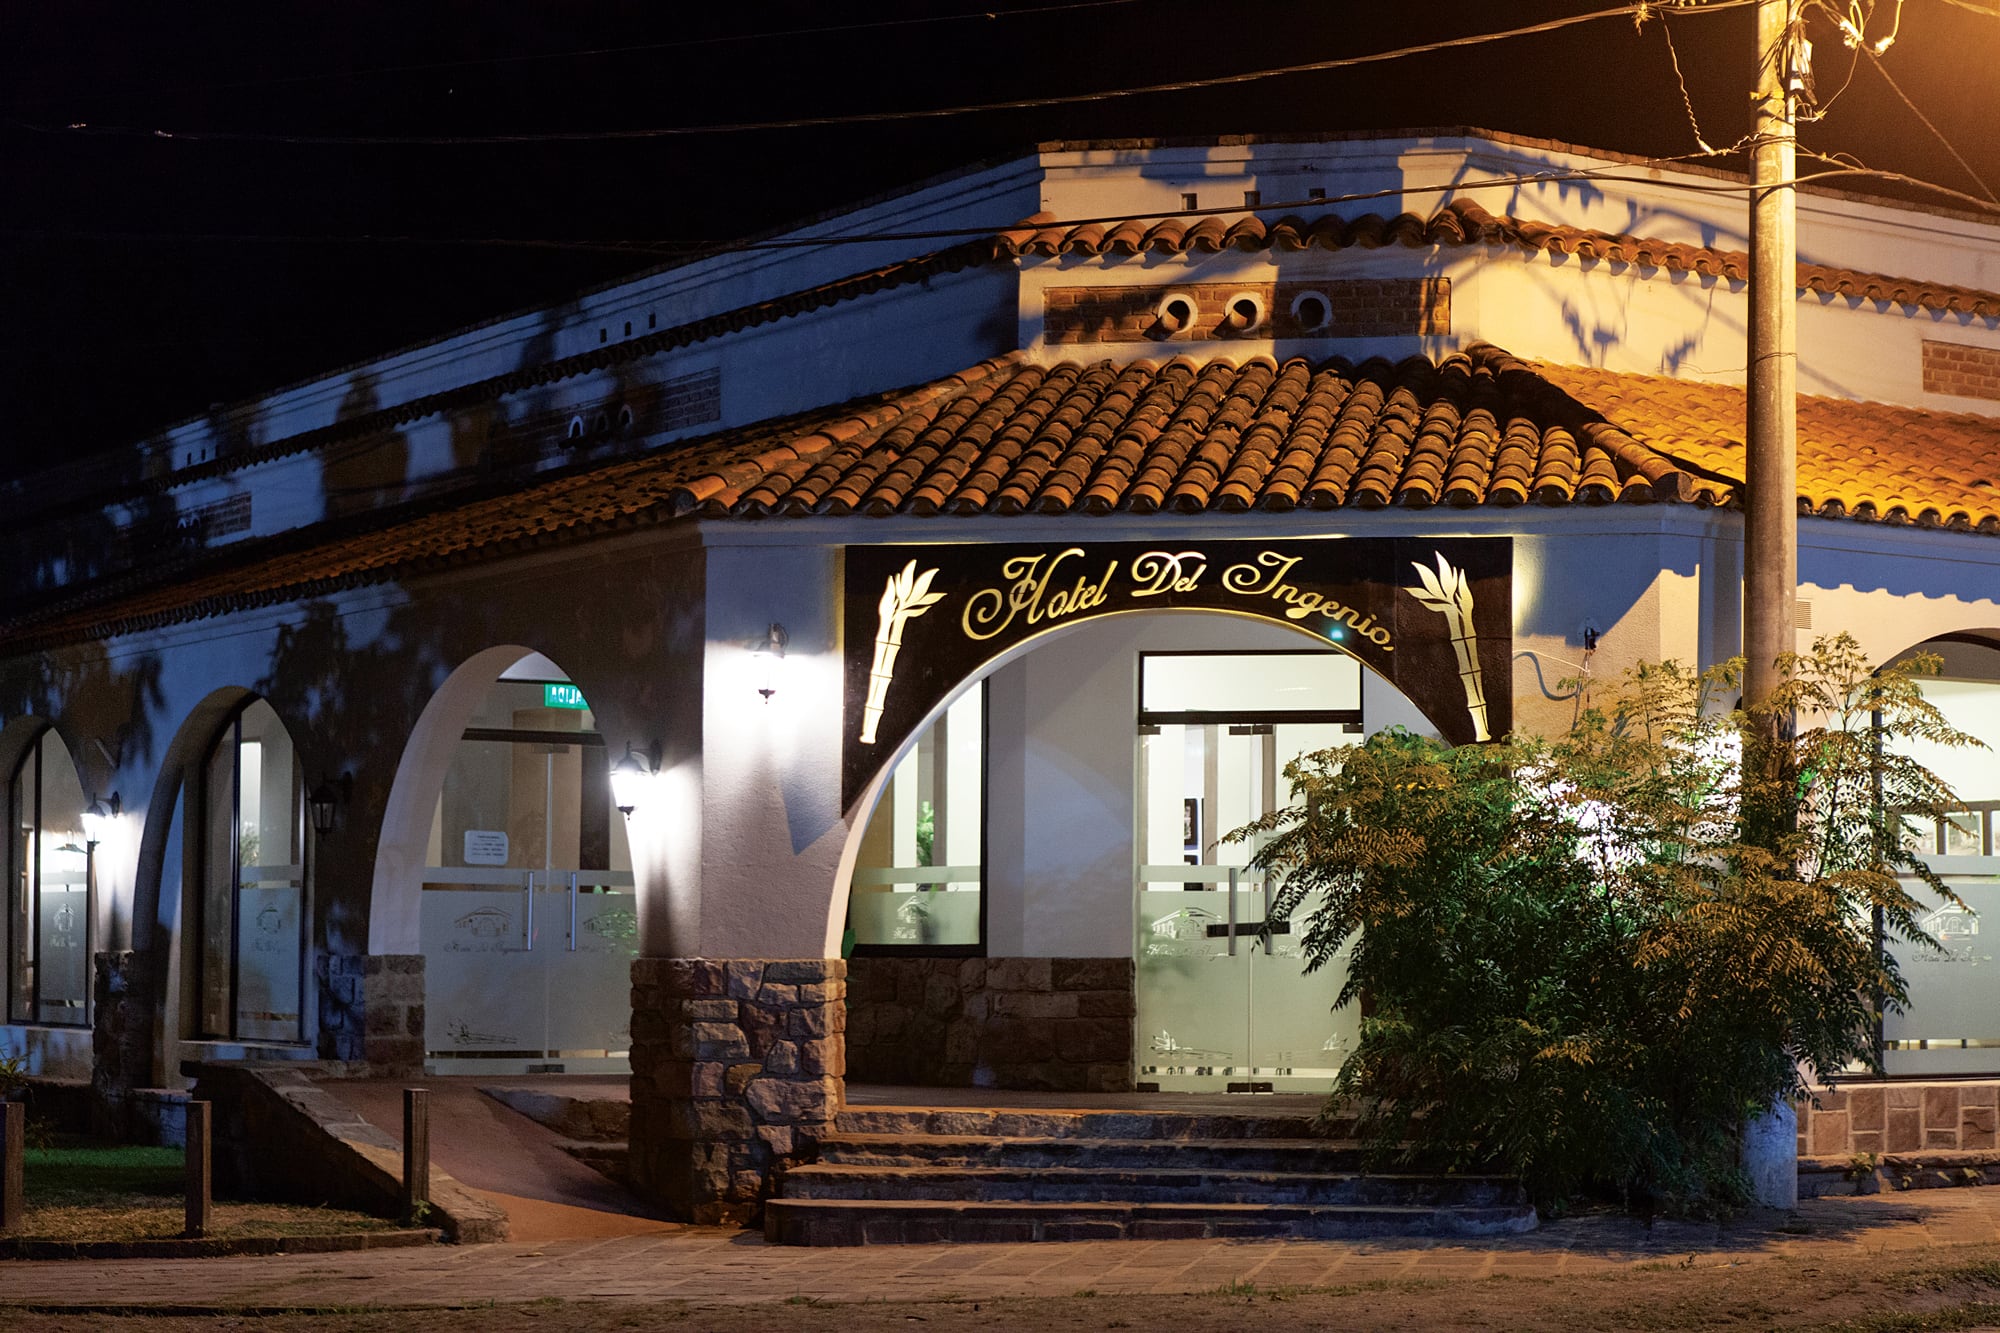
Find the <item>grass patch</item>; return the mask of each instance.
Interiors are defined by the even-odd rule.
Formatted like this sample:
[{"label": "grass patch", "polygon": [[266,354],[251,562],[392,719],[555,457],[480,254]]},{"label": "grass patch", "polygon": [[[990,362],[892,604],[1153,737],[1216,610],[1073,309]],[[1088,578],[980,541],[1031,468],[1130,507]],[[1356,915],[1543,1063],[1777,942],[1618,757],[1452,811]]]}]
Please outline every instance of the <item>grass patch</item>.
[{"label": "grass patch", "polygon": [[[122,1241],[172,1238],[181,1235],[185,1224],[184,1158],[177,1148],[71,1142],[27,1149],[24,1154],[24,1228],[18,1235],[24,1239],[68,1241]],[[396,1229],[396,1222],[345,1209],[285,1203],[217,1202],[210,1236],[221,1238],[282,1238]]]}]

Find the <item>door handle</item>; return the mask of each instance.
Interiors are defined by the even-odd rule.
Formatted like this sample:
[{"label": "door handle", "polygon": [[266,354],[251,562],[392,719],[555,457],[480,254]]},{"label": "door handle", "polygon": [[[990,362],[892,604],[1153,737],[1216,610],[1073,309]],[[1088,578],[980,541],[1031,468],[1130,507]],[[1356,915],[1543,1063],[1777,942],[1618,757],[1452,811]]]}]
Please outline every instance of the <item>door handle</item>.
[{"label": "door handle", "polygon": [[524,917],[523,950],[531,952],[533,948],[534,926],[534,878],[532,870],[525,873],[525,895],[526,899]]},{"label": "door handle", "polygon": [[1229,933],[1227,948],[1228,956],[1234,957],[1237,953],[1237,905],[1238,871],[1233,867],[1229,870],[1227,893],[1227,922]]},{"label": "door handle", "polygon": [[577,872],[571,872],[568,877],[568,902],[569,908],[568,931],[568,951],[577,951],[577,929],[579,885]]}]

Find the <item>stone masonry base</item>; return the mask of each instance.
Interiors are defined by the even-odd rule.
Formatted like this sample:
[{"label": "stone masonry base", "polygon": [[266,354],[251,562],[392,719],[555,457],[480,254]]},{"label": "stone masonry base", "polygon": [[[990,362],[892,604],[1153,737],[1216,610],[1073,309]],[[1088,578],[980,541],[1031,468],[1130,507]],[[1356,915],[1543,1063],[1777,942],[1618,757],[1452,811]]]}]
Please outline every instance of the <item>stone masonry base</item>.
[{"label": "stone masonry base", "polygon": [[927,1086],[1102,1092],[1131,1090],[1135,1016],[1134,965],[1130,958],[946,958],[867,956],[850,960],[849,1076],[858,1081]]},{"label": "stone masonry base", "polygon": [[1899,1082],[1849,1085],[1836,1091],[1818,1093],[1818,1107],[1800,1106],[1800,1157],[1844,1157],[1868,1154],[1974,1151],[1996,1148],[1996,1113],[2000,1113],[2000,1082]]},{"label": "stone masonry base", "polygon": [[425,958],[421,955],[322,955],[319,960],[319,1054],[322,1059],[366,1064],[373,1070],[387,1074],[414,1073],[422,1069],[425,1056]]},{"label": "stone masonry base", "polygon": [[844,1090],[847,965],[840,959],[746,959],[640,958],[632,966],[630,1165],[633,1187],[681,1220],[704,1224],[747,1224],[759,1215],[774,1169],[798,1157],[830,1130]]}]

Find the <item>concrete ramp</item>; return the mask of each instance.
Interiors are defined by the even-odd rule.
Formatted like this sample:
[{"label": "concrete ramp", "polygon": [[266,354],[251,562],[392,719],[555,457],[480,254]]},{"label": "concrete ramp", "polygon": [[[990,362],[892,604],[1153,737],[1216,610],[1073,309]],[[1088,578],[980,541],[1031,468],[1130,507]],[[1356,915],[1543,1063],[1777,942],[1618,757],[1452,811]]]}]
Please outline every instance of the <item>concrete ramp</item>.
[{"label": "concrete ramp", "polygon": [[[321,1085],[401,1144],[402,1089],[421,1086],[428,1091],[432,1162],[508,1213],[510,1239],[528,1241],[663,1233],[681,1229],[616,1182],[574,1157],[564,1136],[497,1101],[470,1078],[422,1077],[396,1080],[347,1080]],[[562,1096],[553,1079],[546,1091]]]}]

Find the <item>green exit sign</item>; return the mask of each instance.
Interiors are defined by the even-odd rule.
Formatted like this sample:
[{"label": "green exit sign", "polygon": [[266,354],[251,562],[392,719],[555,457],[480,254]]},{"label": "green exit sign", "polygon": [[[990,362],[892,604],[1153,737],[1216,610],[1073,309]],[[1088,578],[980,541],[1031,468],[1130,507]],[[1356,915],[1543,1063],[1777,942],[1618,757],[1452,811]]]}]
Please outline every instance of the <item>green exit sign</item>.
[{"label": "green exit sign", "polygon": [[578,710],[586,710],[588,706],[578,686],[566,683],[546,683],[544,687],[544,706],[548,708]]}]

